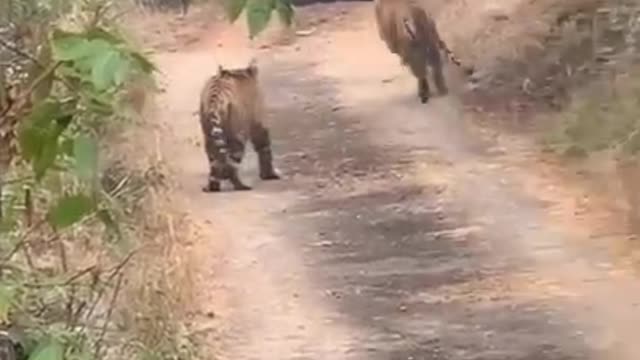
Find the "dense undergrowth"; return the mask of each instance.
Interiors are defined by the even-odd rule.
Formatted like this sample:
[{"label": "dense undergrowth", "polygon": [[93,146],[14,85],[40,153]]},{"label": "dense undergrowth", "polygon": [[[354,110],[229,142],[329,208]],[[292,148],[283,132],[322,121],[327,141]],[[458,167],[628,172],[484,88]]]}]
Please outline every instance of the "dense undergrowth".
[{"label": "dense undergrowth", "polygon": [[585,156],[593,152],[610,151],[620,156],[635,156],[640,150],[640,83],[637,79],[640,69],[640,5],[635,2],[613,1],[601,1],[594,8],[587,12],[578,12],[566,15],[559,26],[558,37],[568,51],[561,59],[567,73],[576,78],[565,105],[557,116],[552,116],[553,122],[559,124],[545,142],[549,148],[573,156]]},{"label": "dense undergrowth", "polygon": [[[155,67],[144,54],[133,47],[119,23],[120,16],[132,6],[126,0],[0,0],[0,358],[11,360],[29,359],[40,360],[123,358],[158,359],[190,359],[198,357],[199,349],[184,322],[194,298],[189,253],[180,236],[186,223],[174,209],[161,154],[150,140],[152,127],[144,124],[144,108],[153,92]],[[251,37],[263,30],[275,10],[288,25],[293,14],[291,3],[286,0],[272,1],[227,1],[228,14],[234,21],[246,7]],[[155,0],[133,2],[153,10],[171,10],[181,7],[184,13],[191,1]]]},{"label": "dense undergrowth", "polygon": [[[595,192],[610,204],[618,219],[628,216],[627,224],[632,232],[640,235],[640,163],[637,158],[640,151],[640,47],[640,3],[635,0],[550,0],[528,1],[512,0],[502,9],[491,13],[463,30],[454,28],[453,34],[469,48],[467,56],[477,61],[481,69],[475,90],[465,94],[465,101],[478,111],[473,116],[486,126],[512,130],[521,135],[539,135],[545,154],[541,157],[559,165],[558,172],[585,190],[585,197]],[[479,11],[483,5],[477,4]]]},{"label": "dense undergrowth", "polygon": [[131,46],[117,19],[128,3],[105,0],[1,0],[0,8],[0,358],[45,360],[118,358],[185,359],[194,358],[196,350],[180,320],[182,311],[188,304],[188,274],[175,267],[189,262],[180,260],[176,234],[179,228],[162,210],[168,200],[154,195],[164,187],[161,159],[141,146],[133,157],[126,153],[130,141],[139,143],[134,136],[118,141],[122,134],[134,132],[146,97],[152,93],[154,66],[145,55]]},{"label": "dense undergrowth", "polygon": [[537,2],[513,1],[518,5],[494,20],[473,36],[474,55],[486,68],[477,90],[479,107],[492,111],[491,105],[507,105],[510,117],[529,120],[515,124],[531,126],[547,133],[544,142],[547,149],[570,155],[583,155],[604,150],[610,150],[620,155],[633,155],[638,149],[636,136],[640,125],[633,114],[640,112],[637,75],[640,70],[640,3],[633,0],[542,0]]}]

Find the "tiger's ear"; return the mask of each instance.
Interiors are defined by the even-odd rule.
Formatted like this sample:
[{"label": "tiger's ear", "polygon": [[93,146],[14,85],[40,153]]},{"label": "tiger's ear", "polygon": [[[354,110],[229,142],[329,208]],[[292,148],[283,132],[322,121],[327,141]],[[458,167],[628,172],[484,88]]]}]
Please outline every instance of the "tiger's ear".
[{"label": "tiger's ear", "polygon": [[223,67],[221,66],[223,65],[218,65],[218,74],[222,74],[224,71]]},{"label": "tiger's ear", "polygon": [[257,59],[254,57],[252,57],[249,62],[248,66],[248,70],[251,75],[256,76],[258,73]]}]

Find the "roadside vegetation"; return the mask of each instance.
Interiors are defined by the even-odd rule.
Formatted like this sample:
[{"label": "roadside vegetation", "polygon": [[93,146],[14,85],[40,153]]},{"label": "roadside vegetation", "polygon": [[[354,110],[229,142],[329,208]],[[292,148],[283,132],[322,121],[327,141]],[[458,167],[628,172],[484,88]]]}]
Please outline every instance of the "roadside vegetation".
[{"label": "roadside vegetation", "polygon": [[[144,105],[153,99],[155,66],[143,51],[133,46],[118,19],[133,5],[125,1],[95,0],[1,0],[0,8],[0,358],[11,360],[29,359],[38,360],[124,358],[155,359],[189,359],[197,357],[198,346],[183,322],[193,295],[190,285],[189,261],[177,235],[183,230],[169,211],[170,194],[166,195],[166,176],[160,153],[147,141],[153,137],[144,125]],[[289,1],[232,1],[227,3],[228,14],[234,21],[246,5],[251,38],[267,26],[272,11],[276,11],[285,23],[290,24],[294,10]],[[160,5],[164,8],[176,8],[174,1],[138,2],[138,6]]]}]

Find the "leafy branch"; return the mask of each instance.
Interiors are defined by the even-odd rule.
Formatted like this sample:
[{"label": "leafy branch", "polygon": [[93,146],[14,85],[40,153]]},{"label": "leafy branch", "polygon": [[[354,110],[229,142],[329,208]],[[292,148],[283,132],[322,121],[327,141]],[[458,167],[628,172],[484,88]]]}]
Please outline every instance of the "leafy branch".
[{"label": "leafy branch", "polygon": [[235,22],[239,17],[243,11],[246,11],[246,15],[250,39],[256,36],[266,28],[271,18],[273,10],[277,12],[281,22],[288,26],[292,24],[294,16],[294,8],[291,0],[225,0],[224,4],[228,18],[231,22]]},{"label": "leafy branch", "polygon": [[[7,81],[4,66],[0,68],[0,148],[4,149],[14,142],[18,145],[16,154],[2,174],[12,180],[1,182],[6,192],[1,193],[0,246],[0,332],[6,325],[27,327],[30,346],[24,343],[27,358],[37,360],[54,360],[104,357],[105,336],[125,277],[125,265],[129,263],[135,251],[124,257],[111,269],[105,271],[97,264],[80,266],[71,256],[78,228],[91,231],[100,222],[108,230],[120,234],[111,200],[101,186],[99,164],[101,159],[100,130],[124,115],[121,110],[127,86],[133,82],[150,78],[157,68],[143,54],[135,50],[105,21],[112,2],[105,0],[82,0],[82,8],[88,12],[87,23],[75,31],[62,30],[52,21],[46,29],[46,36],[35,38],[37,51],[28,50],[22,43],[10,41],[0,36],[0,52],[10,52],[12,61],[11,66],[19,60],[28,62],[28,66],[16,66],[18,73],[11,81]],[[43,251],[54,256],[55,264],[45,264],[39,256]],[[48,7],[54,4],[44,0],[30,5]],[[17,207],[15,199],[23,193],[24,201]],[[24,211],[23,220],[15,215]]]}]

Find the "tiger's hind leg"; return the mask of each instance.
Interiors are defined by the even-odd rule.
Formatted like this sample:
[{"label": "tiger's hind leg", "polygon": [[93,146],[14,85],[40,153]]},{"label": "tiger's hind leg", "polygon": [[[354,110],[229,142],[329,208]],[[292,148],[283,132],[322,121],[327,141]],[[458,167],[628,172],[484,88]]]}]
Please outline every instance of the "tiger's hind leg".
[{"label": "tiger's hind leg", "polygon": [[439,94],[442,96],[448,95],[448,90],[443,72],[443,61],[441,52],[439,47],[432,46],[428,52],[427,59],[427,64],[433,76],[434,82]]},{"label": "tiger's hind leg", "polygon": [[264,125],[257,122],[254,122],[251,127],[250,132],[250,136],[253,147],[258,156],[259,175],[262,180],[276,180],[281,178],[274,169],[273,164],[271,144],[269,131]]},{"label": "tiger's hind leg", "polygon": [[245,191],[253,189],[241,181],[239,177],[239,173],[237,167],[231,163],[227,163],[225,171],[226,171],[226,176],[228,180],[229,180],[236,191]]},{"label": "tiger's hind leg", "polygon": [[443,73],[443,70],[441,64],[437,65],[439,66],[433,66],[432,70],[435,84],[437,88],[439,93],[441,96],[445,96],[448,94],[448,90]]},{"label": "tiger's hind leg", "polygon": [[182,11],[181,16],[186,16],[188,12],[191,0],[181,0],[181,9]]},{"label": "tiger's hind leg", "polygon": [[245,184],[240,180],[239,173],[237,166],[241,163],[244,156],[245,150],[245,145],[242,140],[235,136],[228,136],[226,140],[230,152],[228,155],[228,159],[232,161],[226,164],[226,169],[227,177],[232,184],[235,190],[251,190],[251,188]]},{"label": "tiger's hind leg", "polygon": [[241,181],[238,174],[238,170],[235,165],[225,162],[214,161],[210,166],[210,171],[208,181],[202,190],[205,192],[217,192],[221,191],[221,180],[229,180],[236,191],[242,191],[251,190],[252,188]]},{"label": "tiger's hind leg", "polygon": [[222,189],[220,183],[221,177],[220,170],[218,166],[212,165],[210,163],[210,168],[207,182],[202,188],[202,192],[218,192]]},{"label": "tiger's hind leg", "polygon": [[431,96],[430,86],[428,81],[427,60],[423,53],[413,48],[409,53],[402,57],[413,75],[417,80],[417,94],[422,104],[424,104],[428,102]]},{"label": "tiger's hind leg", "polygon": [[[205,135],[205,151],[207,156],[209,168],[209,172],[206,185],[202,187],[202,192],[219,192],[221,189],[220,181],[223,180],[224,168],[221,164],[224,160],[220,152],[213,139],[209,136]],[[210,131],[210,129],[206,129],[205,131]]]},{"label": "tiger's hind leg", "polygon": [[205,148],[209,164],[209,172],[207,184],[201,190],[205,192],[217,192],[221,191],[221,180],[229,180],[232,184],[235,190],[250,190],[252,188],[242,183],[239,177],[237,168],[229,162],[227,150],[224,146],[220,146],[210,137],[205,138]]},{"label": "tiger's hind leg", "polygon": [[427,79],[426,76],[422,78],[418,78],[418,96],[421,102],[424,104],[428,103],[428,102],[430,98],[430,87]]}]

